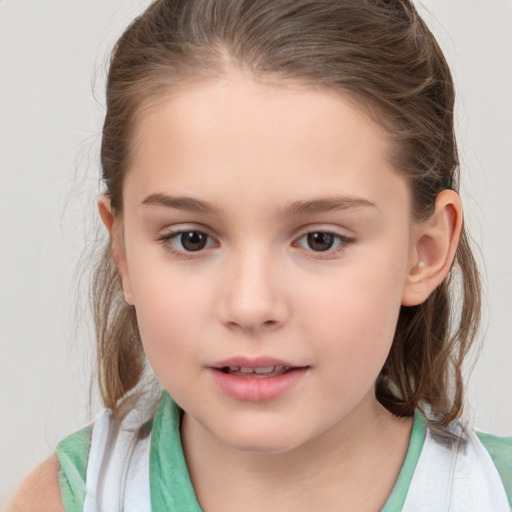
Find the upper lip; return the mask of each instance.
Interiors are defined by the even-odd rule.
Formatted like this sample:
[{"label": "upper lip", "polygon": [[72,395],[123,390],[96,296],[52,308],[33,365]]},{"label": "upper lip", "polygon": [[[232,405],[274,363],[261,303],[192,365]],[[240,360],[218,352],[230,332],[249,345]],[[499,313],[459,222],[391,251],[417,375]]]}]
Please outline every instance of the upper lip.
[{"label": "upper lip", "polygon": [[253,369],[256,368],[267,368],[273,366],[279,366],[293,368],[301,366],[279,359],[268,357],[251,358],[244,356],[237,356],[228,359],[213,363],[209,367],[220,369],[227,367],[240,367]]}]

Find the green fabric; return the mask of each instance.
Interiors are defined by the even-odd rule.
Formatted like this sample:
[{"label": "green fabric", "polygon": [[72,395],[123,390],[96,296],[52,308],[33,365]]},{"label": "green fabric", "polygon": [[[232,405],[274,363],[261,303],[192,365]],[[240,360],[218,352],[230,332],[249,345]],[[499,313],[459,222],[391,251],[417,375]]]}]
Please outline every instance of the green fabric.
[{"label": "green fabric", "polygon": [[59,443],[56,449],[56,454],[60,464],[59,480],[62,502],[66,512],[82,512],[86,491],[86,478],[87,466],[91,442],[92,430],[92,425],[91,425],[67,437]]},{"label": "green fabric", "polygon": [[[164,392],[153,423],[153,428],[150,457],[150,482],[152,510],[156,512],[167,511],[203,512],[197,501],[183,454],[179,429],[181,411],[168,394]],[[426,423],[418,411],[415,415],[411,437],[405,460],[392,492],[381,512],[397,512],[402,510],[413,474],[415,470],[424,442],[426,431]]]},{"label": "green fabric", "polygon": [[401,470],[398,476],[391,494],[380,512],[398,512],[402,510],[417,463],[424,443],[426,432],[426,424],[424,419],[418,411],[416,411],[410,440],[408,450]]},{"label": "green fabric", "polygon": [[[191,483],[182,448],[180,433],[180,421],[181,411],[166,391],[164,392],[154,419],[150,452],[150,481],[151,505],[154,512],[173,511],[202,512]],[[57,445],[56,452],[60,465],[59,479],[62,501],[66,512],[82,512],[86,491],[86,474],[93,426],[89,426],[65,438]],[[408,491],[424,442],[426,431],[426,423],[420,413],[416,412],[407,454],[393,490],[381,512],[398,512],[402,510]],[[488,451],[494,462],[502,479],[511,506],[512,508],[512,438],[501,438],[485,434],[477,434],[481,441]]]},{"label": "green fabric", "polygon": [[[151,507],[154,512],[173,511],[202,512],[193,488],[183,453],[180,434],[180,421],[181,411],[166,391],[164,392],[153,422],[150,456],[150,481]],[[92,433],[92,425],[64,439],[57,447],[56,451],[61,467],[59,478],[62,500],[66,512],[82,512],[86,490],[86,473]],[[405,460],[392,492],[381,512],[398,512],[402,509],[424,442],[426,430],[426,423],[418,411],[415,415],[411,437]],[[507,475],[509,497],[512,486],[511,458],[512,450],[512,440],[500,440],[488,435],[484,442],[493,456],[496,464],[508,469],[508,473],[502,471],[502,478]]]},{"label": "green fabric", "polygon": [[512,507],[512,437],[502,438],[486,434],[478,433],[479,438],[486,448],[490,455],[500,475],[506,491],[510,506]]},{"label": "green fabric", "polygon": [[154,419],[150,452],[150,481],[151,503],[153,512],[170,511],[202,512],[195,495],[190,478],[182,449],[180,434],[180,410],[165,390]]}]

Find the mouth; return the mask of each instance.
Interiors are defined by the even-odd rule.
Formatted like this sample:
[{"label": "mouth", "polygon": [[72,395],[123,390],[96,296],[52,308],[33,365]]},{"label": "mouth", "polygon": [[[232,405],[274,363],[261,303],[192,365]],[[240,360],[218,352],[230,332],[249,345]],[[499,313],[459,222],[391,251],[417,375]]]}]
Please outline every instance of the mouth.
[{"label": "mouth", "polygon": [[300,366],[292,363],[269,358],[250,359],[243,357],[237,357],[217,363],[210,367],[211,375],[216,386],[222,393],[238,401],[259,402],[274,400],[286,395],[298,387],[310,368],[310,366]]},{"label": "mouth", "polygon": [[220,371],[226,374],[238,377],[247,378],[255,378],[257,379],[275,377],[290,372],[297,367],[278,365],[270,365],[272,366],[260,367],[227,366],[219,368]]}]

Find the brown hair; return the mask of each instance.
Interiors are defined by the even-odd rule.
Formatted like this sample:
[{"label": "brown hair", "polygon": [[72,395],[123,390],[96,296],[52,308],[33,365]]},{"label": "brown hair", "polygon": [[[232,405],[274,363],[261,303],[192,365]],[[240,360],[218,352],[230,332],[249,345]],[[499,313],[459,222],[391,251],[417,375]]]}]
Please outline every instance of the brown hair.
[{"label": "brown hair", "polygon": [[[137,114],[145,104],[188,82],[220,76],[233,66],[258,80],[290,81],[337,92],[355,101],[386,129],[393,143],[392,162],[410,181],[415,219],[426,219],[431,213],[438,193],[448,187],[458,190],[458,161],[453,122],[454,89],[449,68],[435,39],[409,0],[157,0],[127,28],[115,47],[111,60],[107,89],[107,111],[103,131],[101,154],[103,178],[115,215],[122,215],[123,201],[122,195],[123,181],[133,144],[131,131]],[[377,382],[377,398],[392,412],[400,416],[411,416],[416,408],[430,407],[434,424],[442,428],[461,415],[463,404],[462,363],[476,335],[480,317],[480,284],[478,271],[463,228],[452,271],[424,303],[414,307],[402,307],[391,351]],[[97,332],[100,389],[106,406],[115,409],[122,398],[139,384],[146,364],[141,344],[134,308],[125,304],[117,271],[107,247],[97,269],[93,289],[93,298]],[[460,284],[460,298],[456,297],[454,277]]]}]

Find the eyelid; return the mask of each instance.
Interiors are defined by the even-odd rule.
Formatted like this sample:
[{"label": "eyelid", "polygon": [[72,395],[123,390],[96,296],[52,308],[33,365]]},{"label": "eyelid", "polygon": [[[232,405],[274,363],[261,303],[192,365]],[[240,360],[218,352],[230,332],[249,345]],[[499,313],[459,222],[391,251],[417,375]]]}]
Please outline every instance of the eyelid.
[{"label": "eyelid", "polygon": [[[311,257],[318,259],[332,259],[346,252],[349,246],[356,241],[354,237],[339,232],[332,228],[328,228],[319,226],[321,227],[309,227],[293,240],[296,247],[303,250]],[[298,241],[313,233],[321,233],[333,235],[340,243],[340,245],[333,249],[328,249],[324,251],[317,251],[296,245]]]},{"label": "eyelid", "polygon": [[[195,259],[201,257],[207,249],[220,246],[220,244],[215,236],[211,235],[209,229],[203,226],[193,225],[195,226],[185,226],[164,228],[156,238],[156,241],[160,243],[166,251],[179,258],[184,259]],[[308,226],[301,228],[301,234],[293,238],[292,246],[305,252],[311,257],[318,259],[333,259],[345,252],[350,244],[354,243],[355,237],[342,233],[334,228],[322,226]],[[197,232],[204,234],[209,240],[215,242],[195,251],[190,251],[179,249],[171,241],[182,233]],[[316,233],[331,234],[339,244],[333,249],[328,249],[324,251],[316,251],[313,249],[297,245],[297,242],[309,235]]]},{"label": "eyelid", "polygon": [[209,239],[215,242],[214,246],[218,246],[219,244],[215,237],[208,232],[209,230],[201,226],[183,226],[185,227],[173,228],[169,228],[162,230],[155,240],[160,243],[165,250],[174,256],[184,259],[194,259],[201,256],[207,249],[211,248],[211,245],[200,249],[196,251],[192,251],[182,250],[176,247],[172,242],[174,238],[185,233],[195,232],[204,234]]}]

